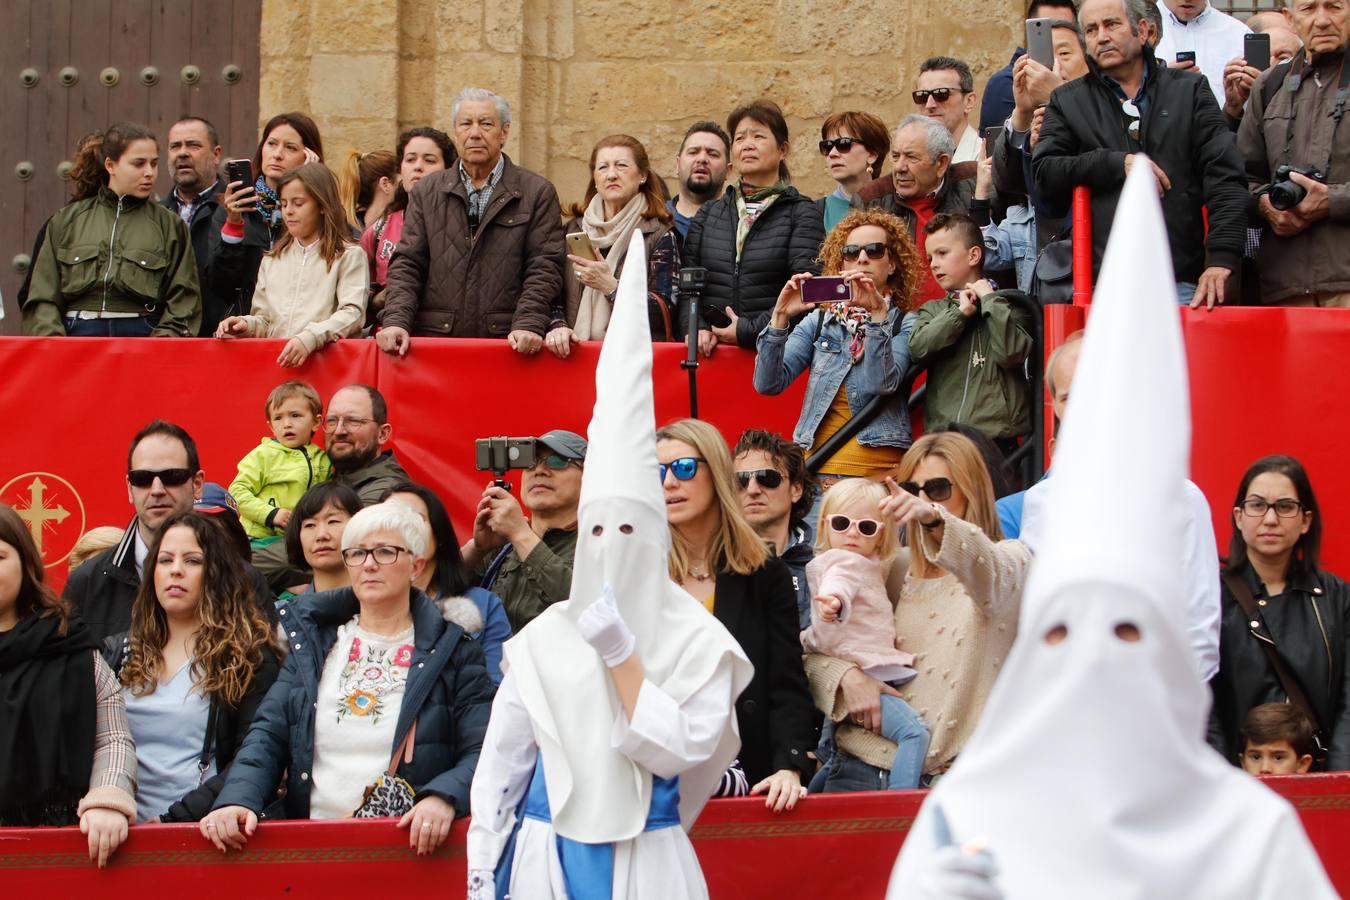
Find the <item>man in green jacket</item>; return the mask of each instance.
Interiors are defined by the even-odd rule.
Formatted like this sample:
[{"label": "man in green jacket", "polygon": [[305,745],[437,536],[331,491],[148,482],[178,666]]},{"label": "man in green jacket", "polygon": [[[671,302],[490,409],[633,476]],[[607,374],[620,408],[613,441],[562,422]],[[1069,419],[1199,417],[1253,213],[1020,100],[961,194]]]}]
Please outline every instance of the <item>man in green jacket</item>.
[{"label": "man in green jacket", "polygon": [[[516,633],[548,606],[568,598],[571,584],[581,478],[587,444],[581,436],[566,430],[553,430],[537,438],[536,466],[523,472],[519,502],[506,490],[489,484],[480,500],[474,520],[473,538],[461,548],[466,563],[484,578],[484,586],[499,596]],[[522,503],[529,509],[530,519],[524,517]]]},{"label": "man in green jacket", "polygon": [[926,225],[926,251],[932,273],[948,297],[923,304],[910,337],[910,361],[928,370],[924,409],[925,430],[937,431],[952,423],[970,424],[988,435],[1006,454],[1016,448],[1016,437],[1030,432],[1030,410],[1023,365],[1033,346],[1028,316],[998,292],[982,275],[983,243],[979,227],[966,215],[938,214]]},{"label": "man in green jacket", "polygon": [[48,220],[44,242],[34,262],[31,285],[22,310],[23,334],[35,336],[196,336],[202,313],[195,257],[187,227],[177,215],[152,200],[159,155],[157,139],[141,126],[126,123],[110,127],[104,134],[101,153],[107,178],[96,195],[67,205]]}]

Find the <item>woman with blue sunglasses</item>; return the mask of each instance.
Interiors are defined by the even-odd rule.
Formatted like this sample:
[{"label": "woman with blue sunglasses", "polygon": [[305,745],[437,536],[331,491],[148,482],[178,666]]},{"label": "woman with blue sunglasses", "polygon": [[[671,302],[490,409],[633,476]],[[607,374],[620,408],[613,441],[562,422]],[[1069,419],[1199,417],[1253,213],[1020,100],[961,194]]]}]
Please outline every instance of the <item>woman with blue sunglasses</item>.
[{"label": "woman with blue sunglasses", "polygon": [[742,744],[739,758],[726,775],[716,796],[765,794],[766,806],[777,812],[792,808],[804,795],[815,764],[806,754],[816,745],[816,719],[802,663],[796,591],[786,565],[769,551],[742,514],[730,452],[721,434],[709,423],[685,418],[658,430],[657,452],[671,533],[670,576],[724,624],[754,666],[754,677],[736,702],[737,725]]}]

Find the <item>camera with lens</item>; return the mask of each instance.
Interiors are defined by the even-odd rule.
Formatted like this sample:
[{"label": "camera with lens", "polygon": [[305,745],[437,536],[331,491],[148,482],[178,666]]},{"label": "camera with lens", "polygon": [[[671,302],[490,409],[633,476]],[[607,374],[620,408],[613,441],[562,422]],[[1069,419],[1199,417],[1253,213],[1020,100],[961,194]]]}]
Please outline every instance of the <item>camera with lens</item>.
[{"label": "camera with lens", "polygon": [[1297,206],[1306,197],[1307,189],[1292,180],[1290,176],[1295,173],[1325,184],[1326,176],[1315,167],[1280,165],[1275,172],[1268,193],[1271,205],[1278,210],[1287,211]]}]

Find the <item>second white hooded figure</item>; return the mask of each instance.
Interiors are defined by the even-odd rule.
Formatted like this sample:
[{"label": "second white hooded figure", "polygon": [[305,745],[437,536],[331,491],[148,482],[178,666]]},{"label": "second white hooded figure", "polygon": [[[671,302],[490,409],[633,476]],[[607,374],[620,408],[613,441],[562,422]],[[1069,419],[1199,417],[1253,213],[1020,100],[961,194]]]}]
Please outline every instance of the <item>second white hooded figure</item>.
[{"label": "second white hooded figure", "polygon": [[[578,538],[570,599],[548,609],[504,646],[504,679],[498,691],[471,792],[472,819],[468,840],[469,897],[570,898],[706,898],[706,885],[686,833],[740,747],[733,703],[752,678],[753,668],[727,630],[666,574],[670,539],[656,453],[651,344],[646,319],[645,264],[625,266],[596,373],[597,392],[579,507]],[[627,252],[640,263],[645,249],[638,234]]]}]

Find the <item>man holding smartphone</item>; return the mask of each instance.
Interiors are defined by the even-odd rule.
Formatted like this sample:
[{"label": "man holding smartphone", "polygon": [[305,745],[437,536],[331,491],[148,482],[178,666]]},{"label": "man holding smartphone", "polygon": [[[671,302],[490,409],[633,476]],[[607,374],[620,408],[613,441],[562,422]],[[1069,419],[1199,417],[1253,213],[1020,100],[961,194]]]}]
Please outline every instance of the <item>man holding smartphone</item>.
[{"label": "man holding smartphone", "polygon": [[1225,97],[1223,74],[1227,61],[1243,52],[1243,37],[1251,32],[1247,25],[1214,7],[1206,0],[1157,0],[1163,20],[1162,34],[1155,49],[1156,57],[1170,67],[1198,71],[1205,76],[1217,101],[1222,105]]}]

